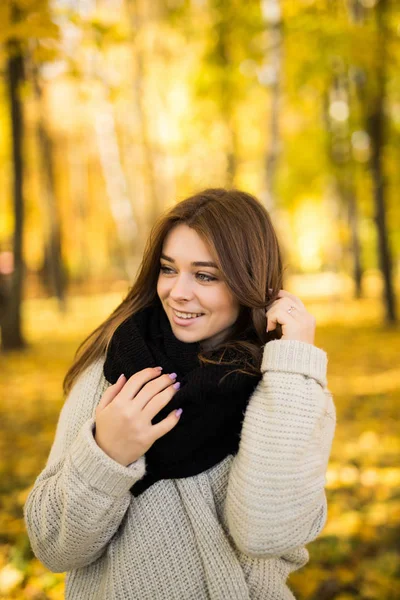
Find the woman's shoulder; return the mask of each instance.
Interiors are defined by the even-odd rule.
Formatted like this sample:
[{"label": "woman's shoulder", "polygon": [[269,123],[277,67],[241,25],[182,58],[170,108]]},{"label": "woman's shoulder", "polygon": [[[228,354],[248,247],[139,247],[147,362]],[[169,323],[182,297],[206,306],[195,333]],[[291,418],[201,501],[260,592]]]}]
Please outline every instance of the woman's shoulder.
[{"label": "woman's shoulder", "polygon": [[80,374],[76,380],[73,387],[70,392],[72,392],[75,386],[84,387],[89,387],[93,390],[93,386],[102,387],[108,387],[109,384],[104,375],[104,371],[105,355],[102,355],[89,364]]},{"label": "woman's shoulder", "polygon": [[94,411],[103,394],[110,384],[105,378],[103,369],[105,360],[105,356],[101,356],[88,365],[78,376],[65,400],[64,404],[62,408],[62,412],[71,412],[76,415],[83,410],[87,418],[94,415]]},{"label": "woman's shoulder", "polygon": [[103,371],[104,358],[102,357],[95,360],[89,365],[78,375],[62,405],[56,429],[55,438],[48,459],[47,466],[63,458],[67,450],[75,440],[84,424],[95,416],[95,411],[98,404],[109,384],[104,376]]}]

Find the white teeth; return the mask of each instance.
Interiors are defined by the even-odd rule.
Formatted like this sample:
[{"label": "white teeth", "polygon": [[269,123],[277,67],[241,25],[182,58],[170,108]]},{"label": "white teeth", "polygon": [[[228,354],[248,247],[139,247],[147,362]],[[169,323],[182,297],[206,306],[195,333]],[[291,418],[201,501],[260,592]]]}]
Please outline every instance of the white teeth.
[{"label": "white teeth", "polygon": [[197,314],[193,313],[181,313],[177,311],[174,311],[176,315],[180,318],[187,319],[194,318],[202,315],[200,314],[202,313]]}]

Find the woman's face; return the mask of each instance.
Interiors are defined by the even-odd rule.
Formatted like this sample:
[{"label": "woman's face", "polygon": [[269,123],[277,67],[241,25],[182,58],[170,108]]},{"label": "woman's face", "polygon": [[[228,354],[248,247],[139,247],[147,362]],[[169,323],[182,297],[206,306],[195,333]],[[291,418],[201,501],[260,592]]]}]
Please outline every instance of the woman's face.
[{"label": "woman's face", "polygon": [[[222,274],[215,266],[191,264],[198,262],[213,262],[213,258],[206,245],[195,231],[185,224],[179,224],[172,229],[164,240],[160,263],[160,271],[157,284],[157,293],[170,322],[175,337],[181,341],[189,343],[208,340],[203,345],[204,349],[211,347],[224,338],[227,331],[235,322],[239,314],[239,305],[222,278]],[[202,316],[197,317],[186,320],[177,316],[174,309],[186,313],[202,313]]]}]

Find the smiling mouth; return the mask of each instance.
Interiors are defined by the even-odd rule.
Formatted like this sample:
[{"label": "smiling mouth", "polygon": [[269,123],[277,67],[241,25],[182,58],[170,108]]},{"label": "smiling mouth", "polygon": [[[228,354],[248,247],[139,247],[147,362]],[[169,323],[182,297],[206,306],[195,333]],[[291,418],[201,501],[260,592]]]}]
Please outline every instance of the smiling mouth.
[{"label": "smiling mouth", "polygon": [[[186,323],[188,324],[192,323],[197,320],[203,316],[203,313],[199,313],[197,316],[193,317],[181,317],[176,314],[174,310],[173,313],[173,317],[176,323],[178,324],[182,324]],[[195,314],[193,313],[187,313],[190,314]]]}]

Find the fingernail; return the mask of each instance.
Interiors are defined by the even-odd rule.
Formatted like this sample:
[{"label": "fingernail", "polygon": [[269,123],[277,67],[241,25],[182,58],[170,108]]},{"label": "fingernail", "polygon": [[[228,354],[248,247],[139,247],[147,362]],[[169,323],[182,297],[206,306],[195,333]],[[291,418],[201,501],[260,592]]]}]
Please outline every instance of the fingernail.
[{"label": "fingernail", "polygon": [[125,377],[124,374],[121,374],[118,379],[117,382],[118,382],[123,378]]},{"label": "fingernail", "polygon": [[169,376],[171,379],[175,379],[177,376],[177,374],[175,373],[170,373]]},{"label": "fingernail", "polygon": [[161,371],[163,368],[162,366],[158,366],[156,367],[154,368]]},{"label": "fingernail", "polygon": [[175,415],[178,417],[180,417],[181,413],[182,415],[183,410],[184,409],[180,408],[175,411]]},{"label": "fingernail", "polygon": [[181,384],[179,383],[181,382],[178,382],[174,383],[172,387],[177,390],[179,389]]}]

